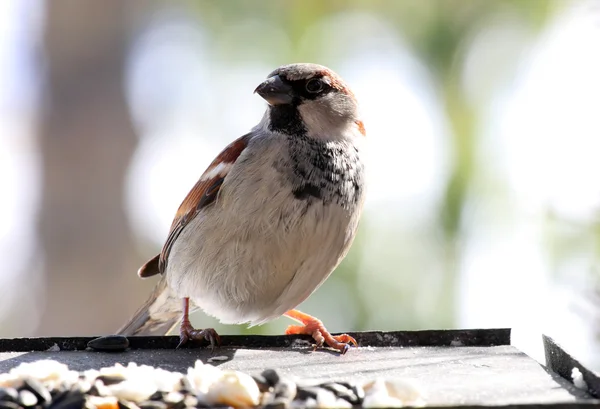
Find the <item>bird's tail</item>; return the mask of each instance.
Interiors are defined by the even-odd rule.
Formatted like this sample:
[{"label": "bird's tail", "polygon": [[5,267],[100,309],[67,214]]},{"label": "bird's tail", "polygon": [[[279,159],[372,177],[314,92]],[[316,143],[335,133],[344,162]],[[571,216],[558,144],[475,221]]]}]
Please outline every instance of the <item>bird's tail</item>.
[{"label": "bird's tail", "polygon": [[180,320],[182,311],[181,306],[181,299],[173,295],[169,289],[166,282],[166,278],[163,274],[149,297],[130,320],[118,330],[117,334],[129,336],[134,335],[154,336],[167,334],[177,323]]}]

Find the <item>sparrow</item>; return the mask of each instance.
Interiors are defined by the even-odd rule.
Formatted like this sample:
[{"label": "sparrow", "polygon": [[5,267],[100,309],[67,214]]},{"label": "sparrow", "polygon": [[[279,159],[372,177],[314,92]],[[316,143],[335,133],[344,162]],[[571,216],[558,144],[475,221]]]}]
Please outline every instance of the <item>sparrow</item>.
[{"label": "sparrow", "polygon": [[180,321],[180,346],[191,340],[208,340],[213,347],[221,341],[214,329],[194,329],[189,320],[190,311],[197,308],[227,324],[262,324],[284,315],[298,322],[287,328],[286,334],[310,334],[315,341],[315,348],[327,346],[344,354],[356,341],[347,334],[333,336],[318,319],[295,309],[325,281],[346,255],[355,237],[365,197],[365,180],[362,147],[367,133],[359,116],[357,100],[342,78],[328,68],[317,64],[301,63],[281,66],[272,72],[254,91],[268,103],[263,119],[248,133],[229,144],[211,163],[183,201],[177,211],[162,251],[139,269],[138,275],[142,278],[161,276],[153,293],[132,319],[118,331],[123,335],[165,335]]}]

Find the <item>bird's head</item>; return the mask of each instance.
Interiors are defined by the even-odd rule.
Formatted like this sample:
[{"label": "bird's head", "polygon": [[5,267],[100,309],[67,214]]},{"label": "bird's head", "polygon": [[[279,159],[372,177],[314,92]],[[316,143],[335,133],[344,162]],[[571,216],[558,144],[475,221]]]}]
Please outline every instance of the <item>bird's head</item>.
[{"label": "bird's head", "polygon": [[270,104],[267,113],[268,125],[271,130],[291,135],[304,135],[321,139],[334,139],[347,134],[349,131],[356,130],[364,135],[364,129],[358,117],[358,106],[355,96],[342,79],[334,72],[328,68],[317,64],[300,63],[281,66],[269,74],[266,80],[259,85],[255,91]]}]

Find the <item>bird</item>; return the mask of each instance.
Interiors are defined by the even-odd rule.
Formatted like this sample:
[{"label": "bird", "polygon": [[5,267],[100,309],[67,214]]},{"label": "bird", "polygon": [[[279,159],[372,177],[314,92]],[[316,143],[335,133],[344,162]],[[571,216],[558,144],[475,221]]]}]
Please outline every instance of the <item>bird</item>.
[{"label": "bird", "polygon": [[267,102],[267,108],[261,120],[249,132],[230,143],[209,165],[178,208],[161,252],[138,269],[139,278],[160,277],[150,297],[117,333],[123,335],[165,335],[180,321],[180,346],[191,340],[209,341],[213,348],[220,343],[220,337],[213,328],[194,329],[189,320],[190,311],[198,309],[226,324],[262,324],[284,315],[298,322],[286,329],[285,334],[307,334],[313,336],[315,348],[330,348],[343,354],[358,343],[348,334],[332,335],[320,320],[295,309],[326,280],[347,254],[356,235],[365,198],[365,148],[366,134],[355,95],[340,76],[325,66],[309,63],[296,63],[279,66],[253,91]]}]

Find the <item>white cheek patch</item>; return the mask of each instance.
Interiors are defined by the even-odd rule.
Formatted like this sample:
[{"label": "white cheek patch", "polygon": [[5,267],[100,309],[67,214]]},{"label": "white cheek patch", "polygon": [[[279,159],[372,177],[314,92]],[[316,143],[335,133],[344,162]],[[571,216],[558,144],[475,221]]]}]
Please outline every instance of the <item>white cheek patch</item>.
[{"label": "white cheek patch", "polygon": [[234,163],[222,162],[207,170],[202,176],[200,180],[202,181],[219,177],[224,177],[230,170]]}]

